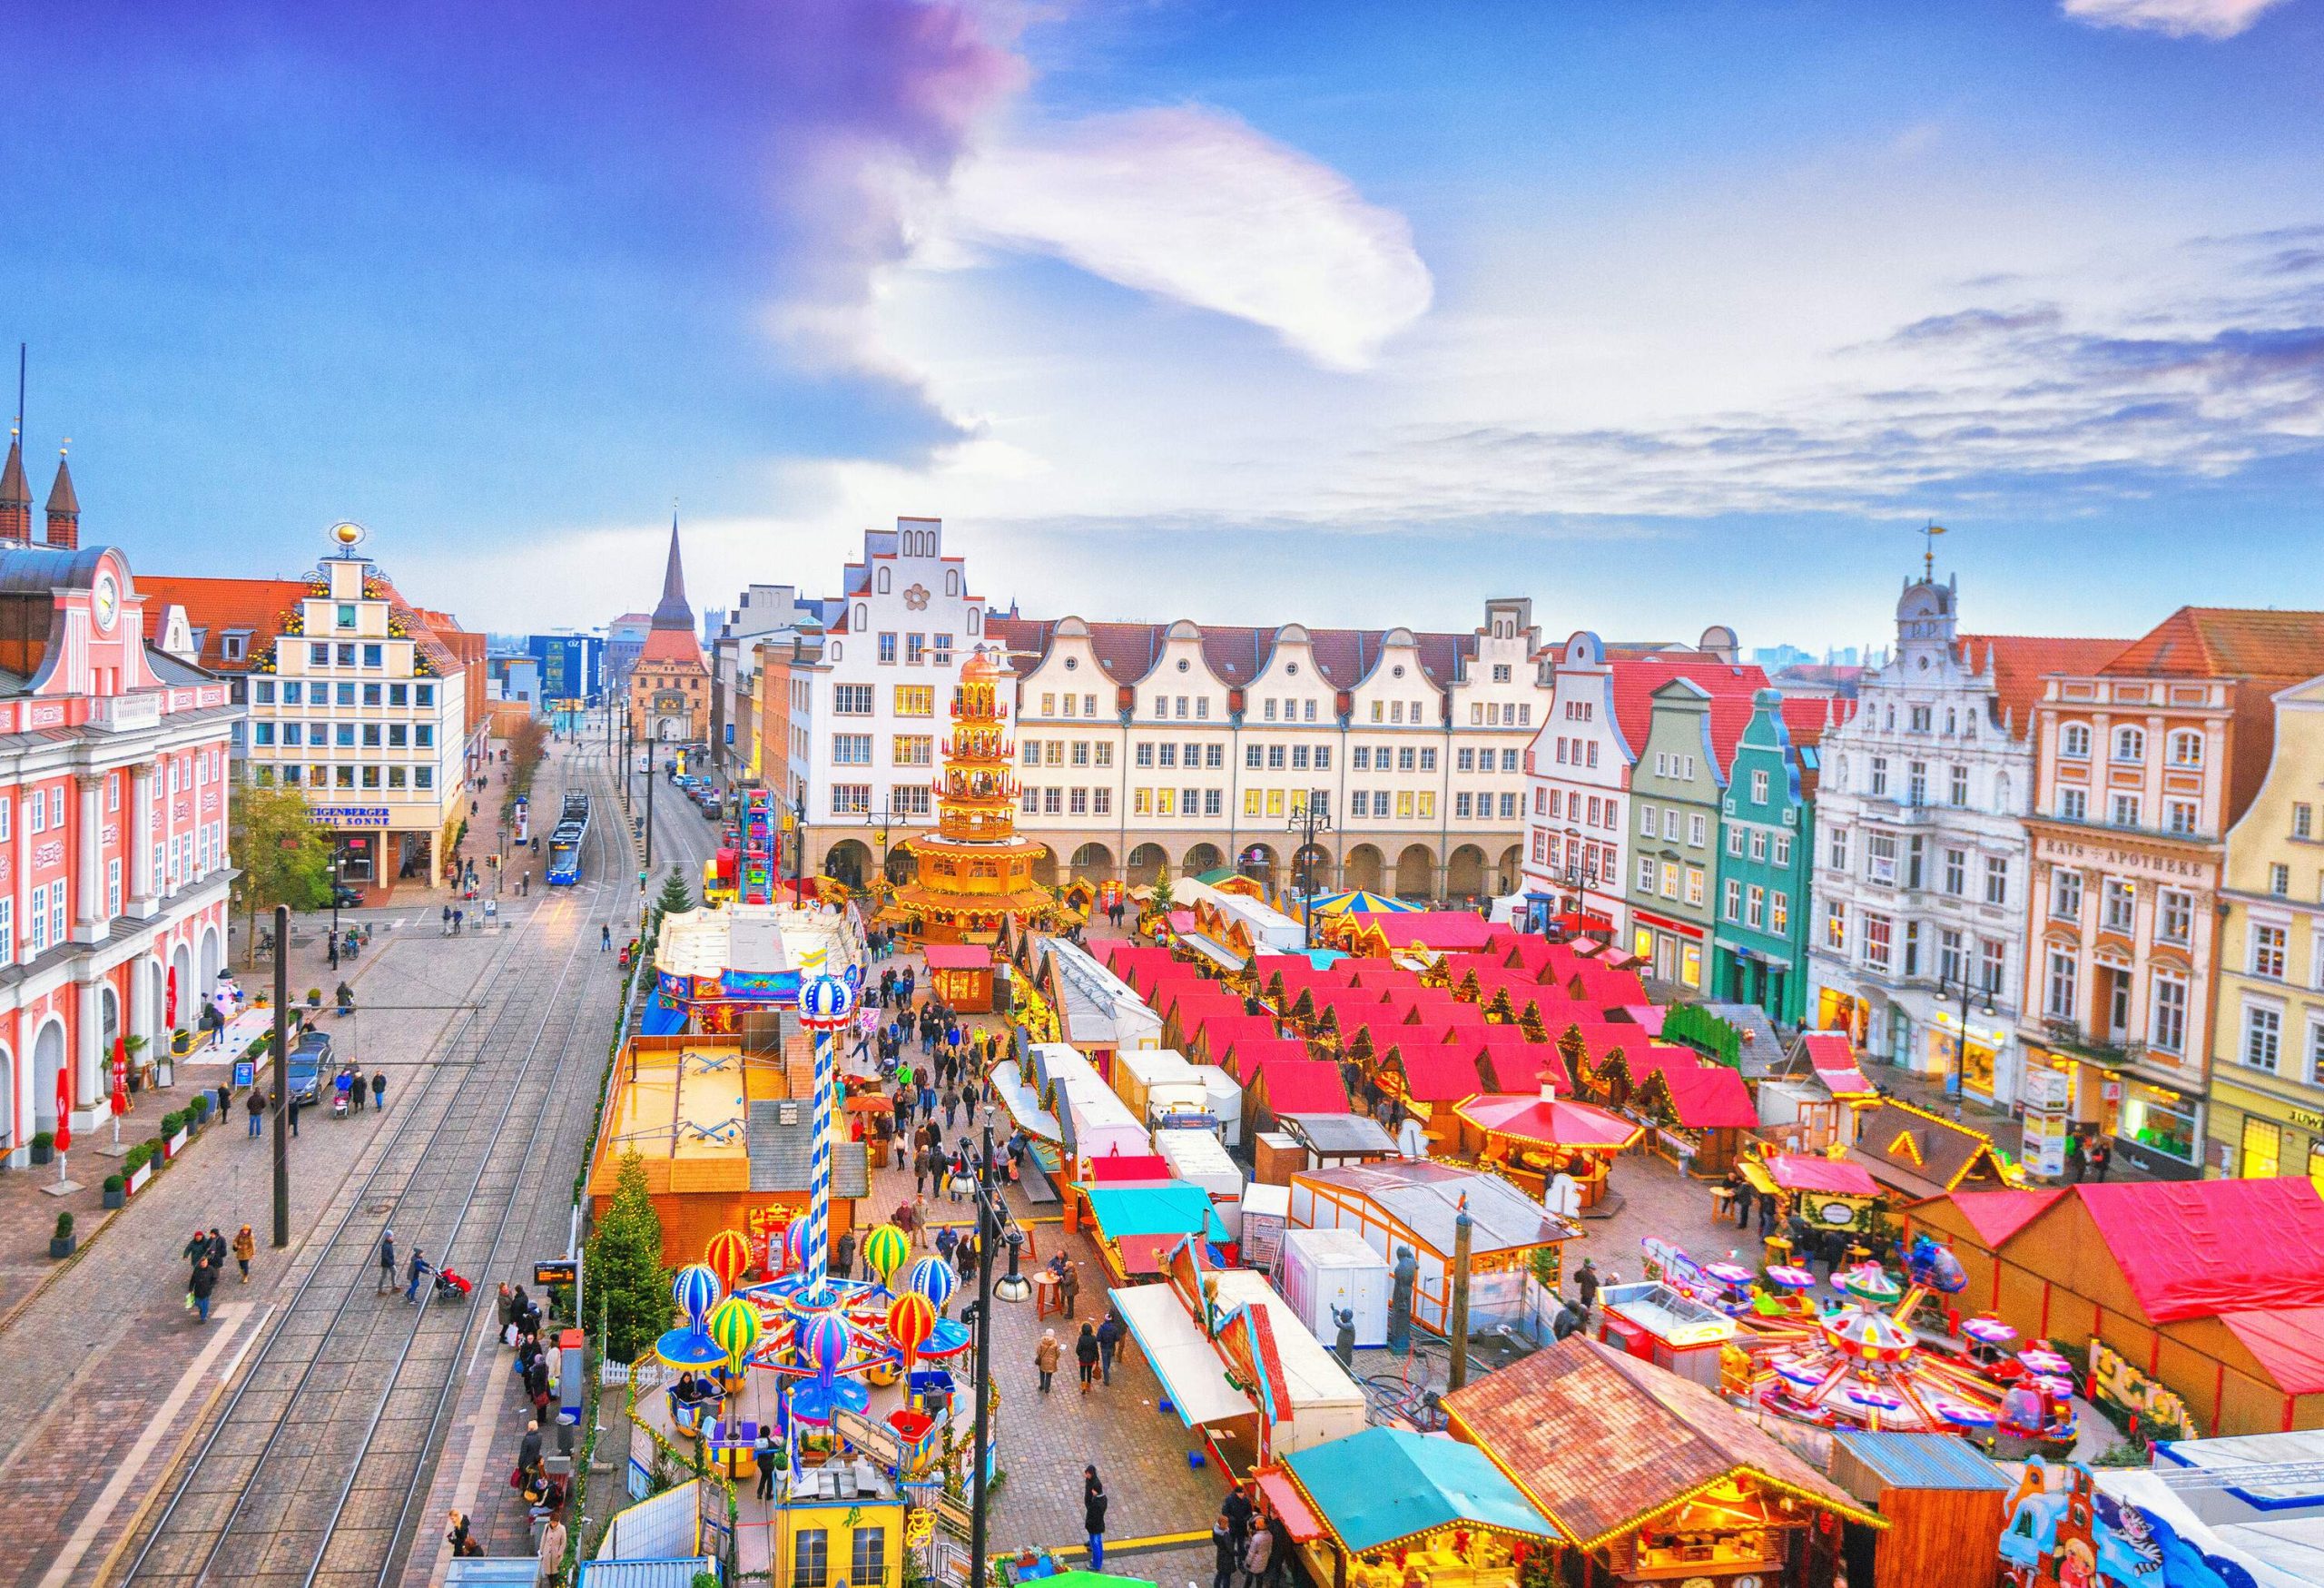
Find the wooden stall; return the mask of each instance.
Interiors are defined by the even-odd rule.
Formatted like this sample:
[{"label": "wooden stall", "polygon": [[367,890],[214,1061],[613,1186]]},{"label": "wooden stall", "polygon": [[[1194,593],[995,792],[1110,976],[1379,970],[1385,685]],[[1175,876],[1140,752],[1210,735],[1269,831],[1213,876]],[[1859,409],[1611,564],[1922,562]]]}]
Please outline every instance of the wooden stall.
[{"label": "wooden stall", "polygon": [[1858,1502],[1878,1512],[1890,1524],[1886,1530],[1852,1529],[1853,1552],[1869,1557],[1870,1575],[1861,1583],[1852,1568],[1850,1588],[1993,1588],[1999,1575],[1999,1555],[1984,1543],[2001,1537],[2013,1484],[1994,1464],[1954,1435],[1861,1431],[1844,1427],[1833,1430],[1828,1472],[1834,1482]]}]

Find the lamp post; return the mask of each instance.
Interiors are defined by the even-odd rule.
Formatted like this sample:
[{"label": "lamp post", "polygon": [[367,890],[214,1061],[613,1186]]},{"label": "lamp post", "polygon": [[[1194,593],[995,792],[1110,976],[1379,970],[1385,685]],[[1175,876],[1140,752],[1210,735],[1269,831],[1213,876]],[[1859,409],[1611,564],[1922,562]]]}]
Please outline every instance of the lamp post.
[{"label": "lamp post", "polygon": [[1295,857],[1295,873],[1302,879],[1303,917],[1305,947],[1311,950],[1315,947],[1313,863],[1309,855],[1318,833],[1331,829],[1327,790],[1313,789],[1306,792],[1305,802],[1292,815],[1286,830],[1300,836],[1302,843]]},{"label": "lamp post", "polygon": [[1992,1017],[1997,1011],[1990,988],[1980,989],[1973,982],[1965,953],[1957,979],[1941,973],[1937,985],[1939,1002],[1957,1002],[1959,1009],[1959,1024],[1953,1063],[1947,1077],[1946,1094],[1957,1101],[1961,1095],[1965,1081],[1967,1022],[1971,1011],[1973,996],[1982,991],[1984,1002],[1979,1011]]},{"label": "lamp post", "polygon": [[994,1139],[991,1126],[984,1126],[976,1183],[979,1297],[976,1305],[972,1389],[976,1398],[971,1456],[970,1552],[970,1588],[982,1588],[987,1544],[987,1475],[991,1433],[990,1317],[994,1299],[994,1247],[1003,1238],[1009,1240],[1011,1258],[1009,1299],[1018,1299],[1030,1288],[1015,1272],[1016,1253],[1022,1240],[1009,1218],[1000,1186],[993,1177]]}]

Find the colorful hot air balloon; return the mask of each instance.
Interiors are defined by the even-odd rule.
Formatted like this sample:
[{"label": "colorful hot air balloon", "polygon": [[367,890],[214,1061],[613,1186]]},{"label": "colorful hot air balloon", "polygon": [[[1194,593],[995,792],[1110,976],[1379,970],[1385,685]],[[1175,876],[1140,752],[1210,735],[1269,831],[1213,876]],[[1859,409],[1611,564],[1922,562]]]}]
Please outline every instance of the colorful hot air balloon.
[{"label": "colorful hot air balloon", "polygon": [[910,1239],[900,1228],[892,1224],[881,1224],[868,1231],[864,1238],[862,1249],[863,1258],[883,1285],[887,1285],[910,1258]]},{"label": "colorful hot air balloon", "polygon": [[731,1295],[738,1280],[750,1267],[751,1248],[747,1238],[733,1229],[722,1229],[714,1235],[706,1244],[704,1260],[719,1280],[723,1288]]},{"label": "colorful hot air balloon", "polygon": [[890,1336],[900,1349],[903,1370],[908,1376],[911,1371],[919,1350],[932,1335],[936,1319],[935,1307],[926,1297],[915,1291],[908,1291],[895,1298],[889,1307],[885,1321]]},{"label": "colorful hot air balloon", "polygon": [[959,1282],[952,1264],[939,1257],[921,1258],[911,1268],[909,1279],[910,1289],[927,1299],[932,1308],[940,1313],[954,1293]]},{"label": "colorful hot air balloon", "polygon": [[673,1297],[678,1309],[691,1324],[698,1326],[720,1298],[721,1287],[718,1277],[710,1267],[694,1263],[679,1270],[673,1284]]},{"label": "colorful hot air balloon", "polygon": [[807,1233],[807,1220],[802,1218],[793,1219],[785,1228],[783,1241],[785,1271],[795,1271],[803,1266],[805,1238]]},{"label": "colorful hot air balloon", "polygon": [[714,1342],[726,1352],[730,1371],[739,1375],[763,1328],[758,1309],[748,1302],[731,1295],[714,1309],[707,1319],[707,1330]]},{"label": "colorful hot air balloon", "polygon": [[805,1364],[814,1369],[819,1382],[828,1388],[845,1362],[852,1344],[852,1332],[845,1317],[834,1311],[817,1312],[801,1324],[797,1338]]}]

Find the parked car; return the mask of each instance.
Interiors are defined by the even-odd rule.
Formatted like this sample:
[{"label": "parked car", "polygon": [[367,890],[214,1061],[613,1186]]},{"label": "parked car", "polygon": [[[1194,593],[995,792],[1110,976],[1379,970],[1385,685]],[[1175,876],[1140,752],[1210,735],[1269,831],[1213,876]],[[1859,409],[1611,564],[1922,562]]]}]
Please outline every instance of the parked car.
[{"label": "parked car", "polygon": [[329,1071],[331,1063],[332,1041],[329,1033],[319,1031],[309,1031],[300,1036],[291,1049],[288,1062],[290,1095],[302,1104],[312,1104],[320,1099],[320,1075]]},{"label": "parked car", "polygon": [[359,887],[343,882],[334,884],[334,902],[336,909],[346,910],[362,907],[364,901],[364,893]]}]

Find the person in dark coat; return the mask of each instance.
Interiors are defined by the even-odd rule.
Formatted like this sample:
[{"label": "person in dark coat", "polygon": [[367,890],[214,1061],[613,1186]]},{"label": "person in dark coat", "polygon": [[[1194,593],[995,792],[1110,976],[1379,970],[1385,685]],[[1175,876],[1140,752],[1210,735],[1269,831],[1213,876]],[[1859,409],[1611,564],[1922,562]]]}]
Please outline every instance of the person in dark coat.
[{"label": "person in dark coat", "polygon": [[1594,1307],[1600,1283],[1591,1259],[1585,1258],[1577,1273],[1575,1280],[1577,1291],[1585,1317]]},{"label": "person in dark coat", "polygon": [[1107,1492],[1094,1465],[1085,1466],[1085,1524],[1089,1552],[1089,1569],[1094,1572],[1102,1571],[1108,1503]]},{"label": "person in dark coat", "polygon": [[1212,1588],[1233,1588],[1234,1576],[1238,1566],[1239,1552],[1232,1526],[1224,1512],[1215,1519],[1212,1530],[1214,1551],[1214,1573]]},{"label": "person in dark coat", "polygon": [[1111,1369],[1119,1342],[1124,1332],[1123,1326],[1109,1308],[1107,1315],[1098,1327],[1096,1336],[1100,1351],[1101,1382],[1109,1386]]},{"label": "person in dark coat", "polygon": [[1084,1322],[1075,1346],[1081,1391],[1084,1396],[1089,1395],[1100,1359],[1100,1349],[1092,1326]]},{"label": "person in dark coat", "polygon": [[194,1268],[191,1277],[190,1286],[199,1323],[206,1325],[210,1318],[211,1304],[217,1278],[217,1270],[205,1258]]},{"label": "person in dark coat", "polygon": [[397,1258],[393,1232],[390,1228],[383,1230],[378,1249],[379,1280],[374,1295],[386,1294],[396,1284]]}]

